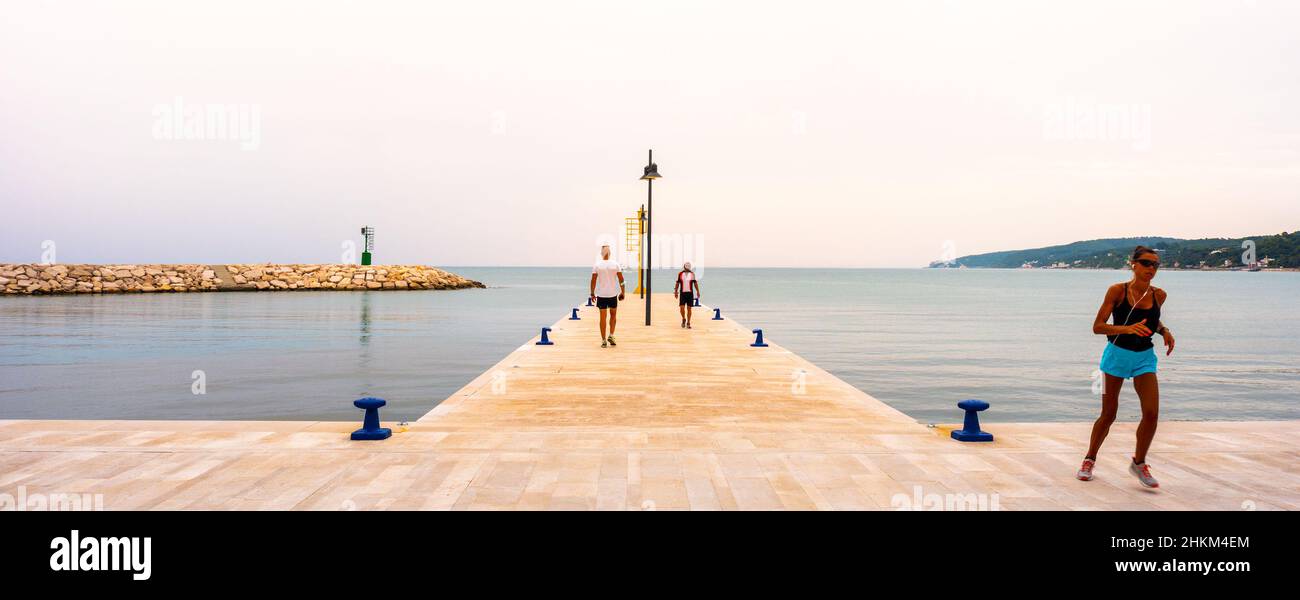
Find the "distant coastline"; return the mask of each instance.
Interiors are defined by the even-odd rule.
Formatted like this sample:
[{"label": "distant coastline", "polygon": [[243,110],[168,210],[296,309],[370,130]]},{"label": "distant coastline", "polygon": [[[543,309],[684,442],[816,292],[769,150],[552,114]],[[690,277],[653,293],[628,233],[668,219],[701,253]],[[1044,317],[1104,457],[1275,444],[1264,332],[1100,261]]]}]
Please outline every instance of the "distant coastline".
[{"label": "distant coastline", "polygon": [[[1010,271],[1029,270],[1059,270],[1082,271],[1125,271],[1126,267],[1058,267],[1052,266],[1036,267],[964,267],[948,267],[931,265],[922,269],[944,269],[967,270],[1006,270]],[[1284,267],[1275,267],[1252,269],[1241,267],[1226,268],[1222,267],[1183,267],[1161,266],[1160,271],[1199,272],[1250,272],[1273,273],[1289,273],[1300,272],[1300,268]]]},{"label": "distant coastline", "polygon": [[1161,237],[1113,238],[1079,241],[1068,244],[1029,249],[1004,251],[958,257],[945,257],[929,263],[928,268],[1120,269],[1127,267],[1128,258],[1136,246],[1145,246],[1159,251],[1164,269],[1212,271],[1246,270],[1251,271],[1300,271],[1300,232],[1283,232],[1279,234],[1254,236],[1243,238],[1214,238],[1188,239]]}]

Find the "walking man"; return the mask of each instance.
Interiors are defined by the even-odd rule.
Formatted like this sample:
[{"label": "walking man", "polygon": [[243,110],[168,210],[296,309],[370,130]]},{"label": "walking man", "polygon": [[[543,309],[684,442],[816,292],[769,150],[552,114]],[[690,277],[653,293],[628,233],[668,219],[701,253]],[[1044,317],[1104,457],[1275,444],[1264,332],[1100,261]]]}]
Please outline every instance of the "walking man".
[{"label": "walking man", "polygon": [[677,281],[674,288],[674,295],[679,301],[679,311],[682,317],[681,327],[686,328],[691,328],[692,306],[699,293],[699,285],[690,262],[686,262],[677,276]]},{"label": "walking man", "polygon": [[[606,245],[601,248],[601,259],[594,264],[590,284],[590,295],[595,302],[600,314],[599,329],[603,348],[616,345],[614,338],[618,301],[623,299],[625,295],[624,278],[617,262],[610,259],[610,246]],[[608,313],[608,335],[606,335],[607,311]]]}]

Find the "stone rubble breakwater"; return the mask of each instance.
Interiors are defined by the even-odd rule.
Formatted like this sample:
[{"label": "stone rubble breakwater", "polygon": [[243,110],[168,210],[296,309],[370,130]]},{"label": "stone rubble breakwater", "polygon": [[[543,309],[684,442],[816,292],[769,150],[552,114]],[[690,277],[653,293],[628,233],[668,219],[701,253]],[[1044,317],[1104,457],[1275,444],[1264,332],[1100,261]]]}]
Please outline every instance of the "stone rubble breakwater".
[{"label": "stone rubble breakwater", "polygon": [[268,263],[213,265],[187,264],[94,265],[88,264],[0,264],[0,289],[4,295],[75,294],[242,291],[341,290],[411,290],[483,288],[483,284],[436,268],[417,265],[274,264]]}]

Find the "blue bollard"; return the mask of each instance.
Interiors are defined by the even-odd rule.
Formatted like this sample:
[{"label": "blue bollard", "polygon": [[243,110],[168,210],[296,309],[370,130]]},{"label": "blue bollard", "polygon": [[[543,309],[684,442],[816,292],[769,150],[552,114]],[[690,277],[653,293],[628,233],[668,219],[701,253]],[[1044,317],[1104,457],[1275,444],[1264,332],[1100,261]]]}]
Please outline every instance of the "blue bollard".
[{"label": "blue bollard", "polygon": [[578,313],[579,309],[577,308],[573,308],[572,311],[572,316],[568,319],[571,320],[580,320],[579,316],[578,318]]},{"label": "blue bollard", "polygon": [[763,341],[763,333],[762,329],[755,329],[751,331],[756,334],[756,338],[755,343],[751,344],[751,347],[766,347],[769,345]]},{"label": "blue bollard", "polygon": [[693,307],[701,307],[700,298],[696,297],[692,306]]},{"label": "blue bollard", "polygon": [[720,315],[720,308],[714,308],[715,313],[712,319],[713,320],[724,320]]},{"label": "blue bollard", "polygon": [[543,327],[541,330],[541,339],[535,345],[553,345],[554,343],[548,339],[548,333],[552,329],[548,327]]},{"label": "blue bollard", "polygon": [[587,300],[586,306],[590,307],[595,305],[594,304],[592,301],[591,297],[588,297]]},{"label": "blue bollard", "polygon": [[392,432],[390,428],[380,428],[378,409],[386,404],[385,400],[372,397],[367,397],[354,401],[354,405],[365,410],[362,428],[351,433],[351,440],[381,440],[389,438]]},{"label": "blue bollard", "polygon": [[984,401],[972,399],[968,399],[957,403],[958,407],[966,411],[962,430],[955,430],[951,432],[951,438],[963,442],[992,442],[994,436],[990,433],[981,431],[978,418],[978,412],[988,409],[990,405]]}]

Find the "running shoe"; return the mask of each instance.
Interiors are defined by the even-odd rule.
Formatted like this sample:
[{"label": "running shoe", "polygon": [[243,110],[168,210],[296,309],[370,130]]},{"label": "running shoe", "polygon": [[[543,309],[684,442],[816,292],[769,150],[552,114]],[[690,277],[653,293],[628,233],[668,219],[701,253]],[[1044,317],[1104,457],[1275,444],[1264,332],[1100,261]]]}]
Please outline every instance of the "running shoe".
[{"label": "running shoe", "polygon": [[616,346],[616,344],[613,335],[609,336],[607,340],[609,345],[612,346]]},{"label": "running shoe", "polygon": [[1076,474],[1077,479],[1084,481],[1089,481],[1093,479],[1093,471],[1095,464],[1094,460],[1085,458]]},{"label": "running shoe", "polygon": [[1151,475],[1149,467],[1146,463],[1136,463],[1131,461],[1129,469],[1145,487],[1152,488],[1158,488],[1160,483]]},{"label": "running shoe", "polygon": [[603,348],[607,348],[608,346],[608,342],[604,340],[602,340],[602,344],[601,347]]},{"label": "running shoe", "polygon": [[681,327],[684,328],[686,328],[687,327],[687,323],[685,319],[683,318],[681,323]]}]

